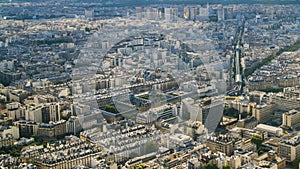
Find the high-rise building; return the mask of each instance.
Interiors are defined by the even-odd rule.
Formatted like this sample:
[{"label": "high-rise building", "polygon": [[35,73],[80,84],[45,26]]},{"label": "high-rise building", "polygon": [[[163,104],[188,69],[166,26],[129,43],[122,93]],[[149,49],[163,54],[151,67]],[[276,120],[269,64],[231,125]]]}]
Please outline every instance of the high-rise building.
[{"label": "high-rise building", "polygon": [[153,8],[152,7],[148,7],[146,8],[145,17],[148,19],[154,19],[153,10]]},{"label": "high-rise building", "polygon": [[67,131],[66,132],[74,135],[78,134],[81,130],[82,132],[82,128],[78,117],[76,116],[71,116],[67,122],[66,121],[66,125]]},{"label": "high-rise building", "polygon": [[55,122],[60,120],[60,108],[59,103],[46,103],[42,104],[32,104],[28,105],[26,110],[25,113],[25,120],[33,121],[39,123],[48,123],[51,121]]},{"label": "high-rise building", "polygon": [[208,8],[202,7],[200,8],[199,9],[199,16],[202,17],[208,17],[209,16],[209,12]]},{"label": "high-rise building", "polygon": [[187,120],[198,121],[202,122],[202,107],[201,109],[199,103],[195,103],[193,99],[191,98],[186,98],[182,100],[180,115],[180,116],[183,120]]},{"label": "high-rise building", "polygon": [[189,19],[190,15],[190,12],[189,7],[184,7],[183,12],[183,18],[185,19]]},{"label": "high-rise building", "polygon": [[169,22],[173,22],[177,21],[178,15],[178,8],[166,8],[164,9],[165,13],[165,20]]},{"label": "high-rise building", "polygon": [[60,105],[57,103],[47,103],[49,104],[45,104],[45,105],[42,109],[42,122],[45,123],[49,123],[50,121],[55,122],[60,120]]},{"label": "high-rise building", "polygon": [[206,100],[201,107],[202,109],[202,125],[203,123],[206,129],[207,127],[208,132],[214,132],[214,131],[217,127],[217,126],[220,122],[223,115],[224,103],[222,99],[218,98],[213,98]]},{"label": "high-rise building", "polygon": [[225,7],[223,12],[224,14],[224,20],[233,19],[234,18],[233,15],[233,8],[231,7]]},{"label": "high-rise building", "polygon": [[136,7],[135,9],[135,13],[138,18],[141,18],[142,17],[142,13],[143,9],[142,7]]},{"label": "high-rise building", "polygon": [[29,106],[28,104],[25,112],[25,120],[32,121],[39,123],[43,122],[42,121],[42,111],[43,105],[41,104],[30,104]]},{"label": "high-rise building", "polygon": [[193,7],[189,8],[189,19],[191,20],[195,20],[197,13],[197,8]]},{"label": "high-rise building", "polygon": [[85,10],[85,17],[88,18],[93,18],[94,16],[94,9],[88,9],[90,10]]},{"label": "high-rise building", "polygon": [[218,17],[218,21],[226,20],[225,19],[224,10],[222,6],[218,6],[218,12],[217,10],[218,14],[217,12]]}]

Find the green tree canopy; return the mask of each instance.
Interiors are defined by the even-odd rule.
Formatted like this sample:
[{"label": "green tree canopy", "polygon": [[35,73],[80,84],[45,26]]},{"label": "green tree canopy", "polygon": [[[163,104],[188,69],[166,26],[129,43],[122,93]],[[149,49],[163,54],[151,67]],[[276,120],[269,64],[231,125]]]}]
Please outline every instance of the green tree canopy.
[{"label": "green tree canopy", "polygon": [[294,169],[298,169],[300,161],[300,158],[296,158],[293,162],[292,160],[292,165]]},{"label": "green tree canopy", "polygon": [[211,163],[207,163],[204,167],[204,169],[218,169],[217,165]]},{"label": "green tree canopy", "polygon": [[254,136],[251,138],[251,142],[255,144],[256,144],[256,145],[258,149],[260,148],[263,141],[261,137],[257,136]]},{"label": "green tree canopy", "polygon": [[223,169],[231,169],[233,168],[228,165],[226,165],[221,168]]}]

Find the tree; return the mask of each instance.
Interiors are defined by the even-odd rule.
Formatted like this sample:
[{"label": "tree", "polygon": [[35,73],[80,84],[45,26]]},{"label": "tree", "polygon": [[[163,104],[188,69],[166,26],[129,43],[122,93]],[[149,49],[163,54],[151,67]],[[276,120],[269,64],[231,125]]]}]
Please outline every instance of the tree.
[{"label": "tree", "polygon": [[242,112],[241,114],[241,118],[244,118],[242,119],[247,118],[248,114],[247,112]]},{"label": "tree", "polygon": [[130,160],[131,159],[139,156],[140,155],[136,152],[131,152],[129,155]]},{"label": "tree", "polygon": [[233,108],[225,108],[223,114],[226,116],[237,118],[239,117],[239,115],[238,110],[237,110]]},{"label": "tree", "polygon": [[300,158],[296,158],[296,159],[292,161],[292,165],[294,169],[298,169],[300,161]]},{"label": "tree", "polygon": [[90,32],[91,31],[90,28],[86,27],[85,26],[85,30],[86,32]]},{"label": "tree", "polygon": [[151,141],[149,142],[147,142],[144,146],[144,153],[147,154],[157,151],[157,147],[155,143]]},{"label": "tree", "polygon": [[257,148],[259,149],[260,148],[263,141],[261,137],[259,136],[254,136],[251,138],[251,142],[255,144],[256,144]]},{"label": "tree", "polygon": [[258,150],[258,154],[259,156],[265,153],[265,151],[260,147]]},{"label": "tree", "polygon": [[104,110],[108,112],[110,112],[116,114],[118,113],[115,107],[116,106],[106,105]]},{"label": "tree", "polygon": [[231,169],[233,168],[228,165],[225,165],[221,168],[224,169]]},{"label": "tree", "polygon": [[204,167],[204,169],[218,169],[217,165],[211,163],[207,163]]}]

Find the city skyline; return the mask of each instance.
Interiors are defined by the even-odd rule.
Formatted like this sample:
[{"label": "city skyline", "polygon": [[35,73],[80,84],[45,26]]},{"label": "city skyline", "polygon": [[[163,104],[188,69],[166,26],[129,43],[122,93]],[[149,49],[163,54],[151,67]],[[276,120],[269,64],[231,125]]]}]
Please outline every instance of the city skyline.
[{"label": "city skyline", "polygon": [[36,1],[1,3],[0,20],[0,166],[20,168],[153,168],[218,168],[247,169],[254,168],[291,169],[300,167],[300,129],[298,122],[300,118],[300,53],[299,46],[300,18],[299,3],[295,1],[282,2],[248,1],[175,1],[115,1]]}]

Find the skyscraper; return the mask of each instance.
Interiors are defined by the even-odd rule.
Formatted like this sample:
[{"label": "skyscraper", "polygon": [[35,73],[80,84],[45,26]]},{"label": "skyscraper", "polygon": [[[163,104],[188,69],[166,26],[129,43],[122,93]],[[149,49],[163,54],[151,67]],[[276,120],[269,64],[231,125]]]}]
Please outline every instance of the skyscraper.
[{"label": "skyscraper", "polygon": [[173,22],[177,21],[178,13],[178,8],[166,8],[164,9],[165,13],[165,20],[169,22]]}]

